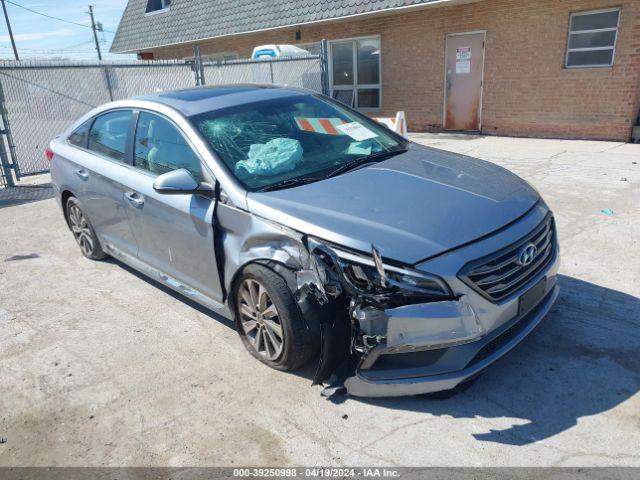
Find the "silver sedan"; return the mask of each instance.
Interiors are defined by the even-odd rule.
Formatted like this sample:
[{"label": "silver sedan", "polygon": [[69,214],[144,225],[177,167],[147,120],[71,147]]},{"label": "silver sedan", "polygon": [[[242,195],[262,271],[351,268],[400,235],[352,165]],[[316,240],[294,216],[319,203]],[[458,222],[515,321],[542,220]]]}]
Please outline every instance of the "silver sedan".
[{"label": "silver sedan", "polygon": [[487,162],[414,144],[361,114],[329,98],[303,90],[250,85],[239,85],[168,92],[107,104],[88,113],[52,142],[47,152],[58,201],[84,256],[98,260],[110,255],[225,317],[233,318],[242,341],[252,356],[276,369],[292,371],[317,358],[316,383],[331,383],[357,396],[412,395],[451,389],[472,379],[515,346],[543,319],[557,297],[556,274],[560,258],[553,215],[537,192],[516,175]]}]

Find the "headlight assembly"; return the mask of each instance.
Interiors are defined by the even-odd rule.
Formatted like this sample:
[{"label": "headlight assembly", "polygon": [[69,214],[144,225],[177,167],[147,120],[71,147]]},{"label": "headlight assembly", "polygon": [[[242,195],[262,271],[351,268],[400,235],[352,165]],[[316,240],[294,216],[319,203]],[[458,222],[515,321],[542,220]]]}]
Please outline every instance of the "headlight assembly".
[{"label": "headlight assembly", "polygon": [[[387,296],[397,295],[407,297],[420,297],[429,300],[441,300],[451,298],[452,294],[447,284],[438,276],[407,268],[403,268],[383,263],[381,257],[375,248],[372,248],[372,256],[365,256],[352,253],[314,240],[314,244],[323,246],[322,251],[335,253],[338,265],[344,278],[352,289],[359,293],[366,295]],[[310,244],[310,249],[314,252],[314,247]]]}]

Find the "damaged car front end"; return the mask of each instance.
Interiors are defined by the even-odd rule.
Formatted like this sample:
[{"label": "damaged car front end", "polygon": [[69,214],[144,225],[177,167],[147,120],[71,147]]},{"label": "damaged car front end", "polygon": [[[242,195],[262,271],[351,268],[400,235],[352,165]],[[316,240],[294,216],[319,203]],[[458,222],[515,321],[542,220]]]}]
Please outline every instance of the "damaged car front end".
[{"label": "damaged car front end", "polygon": [[[386,263],[373,245],[370,256],[355,252],[312,238],[307,241],[315,276],[306,276],[301,287],[315,290],[320,303],[333,301],[341,296],[346,297],[347,314],[328,319],[323,323],[321,357],[314,383],[328,382],[334,388],[343,384],[350,395],[367,397],[411,395],[449,390],[472,379],[518,344],[542,320],[559,294],[555,278],[558,266],[558,250],[553,219],[544,206],[539,206],[510,228],[524,232],[533,224],[533,229],[516,242],[496,251],[495,246],[516,232],[499,232],[478,243],[412,266],[402,266],[395,262]],[[534,265],[518,265],[520,250],[534,241],[543,254]],[[485,283],[473,284],[463,273],[478,261],[469,262],[468,255],[483,260]],[[482,285],[499,286],[509,292],[497,303],[482,289]],[[501,282],[495,278],[511,280],[510,284]],[[483,250],[492,253],[475,257]],[[324,285],[331,285],[328,295]],[[440,276],[428,272],[438,271]]]},{"label": "damaged car front end", "polygon": [[[262,262],[287,281],[307,330],[319,342],[319,360],[313,383],[329,385],[328,394],[343,387],[354,396],[390,396],[419,394],[451,389],[471,379],[517,345],[543,318],[557,298],[556,275],[560,258],[553,215],[538,193],[520,178],[497,166],[473,158],[419,146],[380,128],[354,112],[356,122],[385,146],[383,151],[348,160],[318,177],[303,175],[263,186],[265,176],[255,175],[256,188],[248,188],[244,205],[230,213],[221,204],[218,217],[223,240],[228,291],[233,293],[233,278],[250,261]],[[313,139],[324,146],[318,155],[330,155],[333,142],[346,139],[345,151],[358,153],[364,144],[358,137],[314,133]],[[218,152],[228,148],[227,137],[211,144]],[[256,235],[266,225],[276,231],[275,237]],[[234,232],[233,222],[250,225]],[[345,108],[331,103],[339,113]]]}]

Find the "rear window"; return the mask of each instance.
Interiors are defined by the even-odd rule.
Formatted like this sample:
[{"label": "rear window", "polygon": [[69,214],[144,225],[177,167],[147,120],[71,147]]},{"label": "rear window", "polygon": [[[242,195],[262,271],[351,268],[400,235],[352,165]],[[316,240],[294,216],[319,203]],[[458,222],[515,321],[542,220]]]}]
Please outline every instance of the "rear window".
[{"label": "rear window", "polygon": [[125,162],[127,140],[130,128],[132,113],[131,111],[115,111],[97,117],[90,130],[88,148],[89,150],[118,161]]}]

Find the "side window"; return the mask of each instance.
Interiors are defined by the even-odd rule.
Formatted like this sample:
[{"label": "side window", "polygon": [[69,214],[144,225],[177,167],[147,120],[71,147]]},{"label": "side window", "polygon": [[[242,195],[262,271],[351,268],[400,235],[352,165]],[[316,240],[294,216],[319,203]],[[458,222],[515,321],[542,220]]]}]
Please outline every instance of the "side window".
[{"label": "side window", "polygon": [[200,159],[175,125],[163,117],[145,112],[141,112],[139,116],[135,139],[134,154],[134,166],[159,175],[171,171],[183,168],[187,169],[197,181],[202,181],[203,179]]},{"label": "side window", "polygon": [[116,112],[107,113],[96,118],[90,131],[89,138],[88,149],[95,152],[113,159],[124,162],[126,155],[126,146],[132,115],[132,111],[114,111]]},{"label": "side window", "polygon": [[570,27],[566,58],[566,68],[601,67],[613,66],[620,13],[620,8],[574,13],[570,15]]},{"label": "side window", "polygon": [[78,127],[68,138],[68,142],[73,145],[83,148],[87,148],[87,142],[89,130],[93,119],[85,122]]}]

